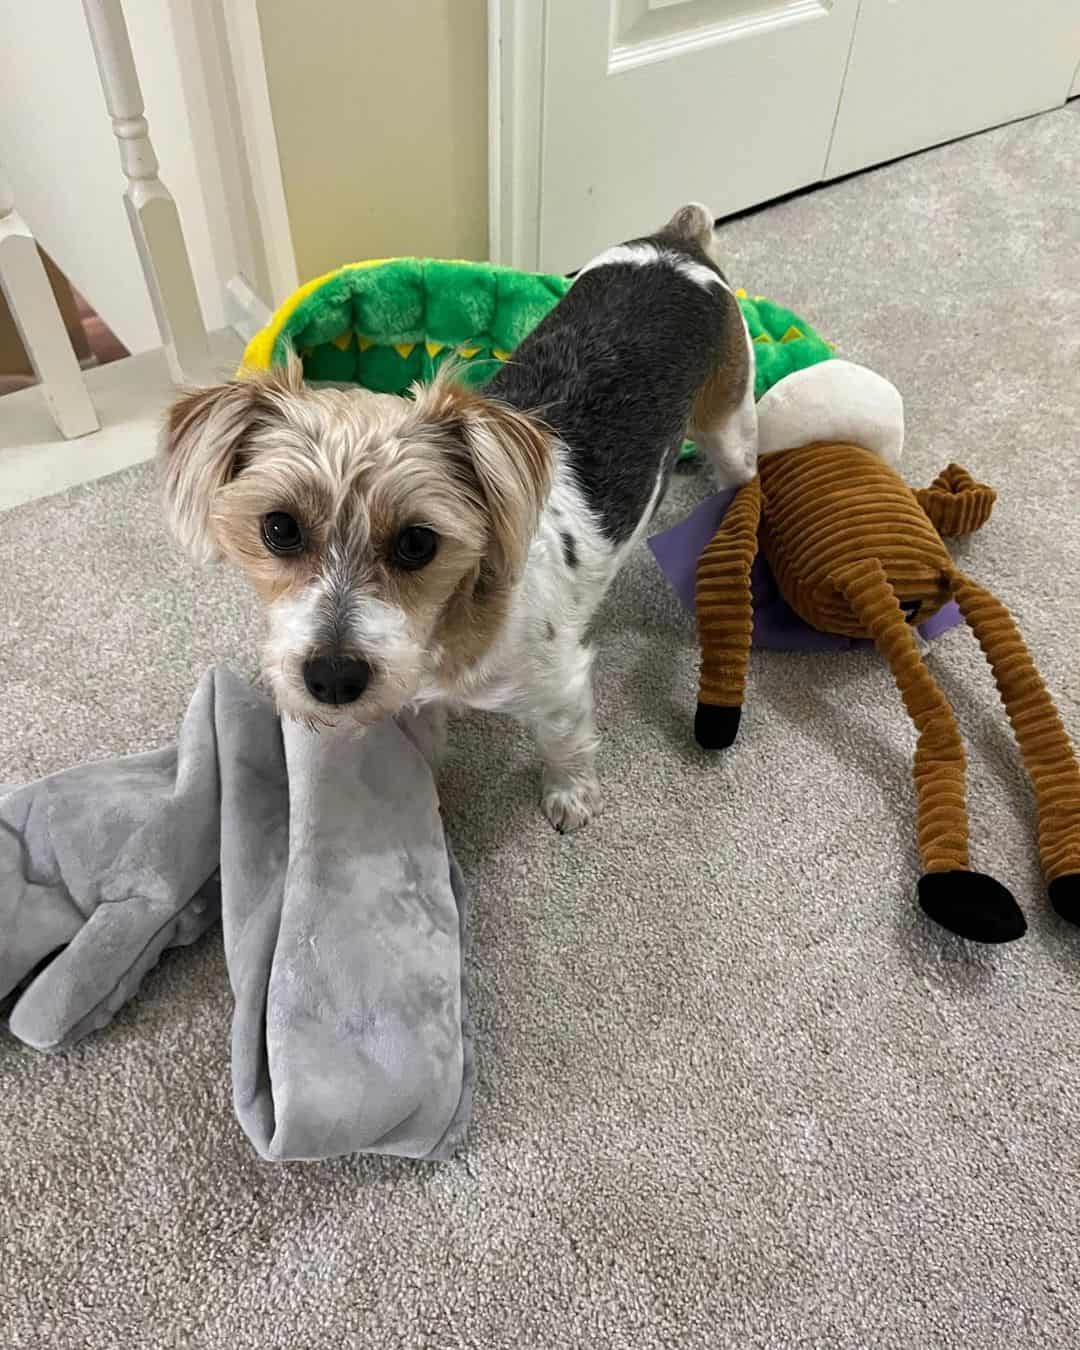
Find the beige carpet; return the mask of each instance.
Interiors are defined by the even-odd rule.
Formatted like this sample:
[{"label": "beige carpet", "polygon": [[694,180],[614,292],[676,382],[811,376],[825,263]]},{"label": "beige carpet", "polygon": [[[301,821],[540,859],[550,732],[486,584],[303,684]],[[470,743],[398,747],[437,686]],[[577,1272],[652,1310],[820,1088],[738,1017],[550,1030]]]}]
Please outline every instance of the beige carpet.
[{"label": "beige carpet", "polygon": [[[1032,924],[1025,942],[1001,950],[972,949],[928,926],[914,906],[912,736],[886,672],[874,656],[756,655],[742,739],[721,762],[693,751],[694,635],[643,547],[625,571],[597,625],[606,815],[580,838],[559,839],[538,815],[536,766],[523,737],[506,723],[478,717],[459,723],[444,795],[448,820],[473,893],[473,970],[479,1073],[475,1123],[465,1156],[439,1168],[373,1159],[274,1168],[258,1162],[231,1115],[227,1055],[230,1002],[218,939],[169,958],[109,1030],[51,1060],[0,1037],[0,1346],[7,1350],[539,1347],[996,1349],[1075,1346],[1080,1308],[1080,937],[1051,914],[1038,881],[1029,797],[992,684],[973,639],[954,631],[931,657],[970,738],[975,859],[1017,891]],[[907,394],[910,480],[922,484],[953,457],[1002,489],[992,525],[963,549],[966,565],[1014,608],[1073,733],[1080,736],[1080,104],[903,162],[737,221],[723,232],[733,275],[811,316],[846,354],[888,373]],[[251,669],[257,621],[229,576],[187,568],[164,538],[145,469],[14,511],[0,521],[0,780],[42,774],[93,756],[140,750],[169,737],[198,674],[215,659]],[[702,475],[677,479],[664,515],[673,522],[707,489]]]}]

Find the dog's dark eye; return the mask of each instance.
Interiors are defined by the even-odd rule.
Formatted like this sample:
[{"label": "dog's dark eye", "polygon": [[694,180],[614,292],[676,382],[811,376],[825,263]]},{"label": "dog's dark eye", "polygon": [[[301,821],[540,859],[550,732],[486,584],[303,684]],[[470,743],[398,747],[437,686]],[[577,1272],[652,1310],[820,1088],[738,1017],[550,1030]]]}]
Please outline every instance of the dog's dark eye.
[{"label": "dog's dark eye", "polygon": [[302,548],[304,542],[303,533],[299,524],[292,516],[284,512],[271,512],[264,517],[262,524],[262,535],[264,543],[271,552],[280,555],[296,553]]},{"label": "dog's dark eye", "polygon": [[398,535],[394,549],[394,560],[399,566],[408,570],[415,570],[426,566],[435,556],[438,546],[438,535],[431,529],[424,526],[408,526]]}]

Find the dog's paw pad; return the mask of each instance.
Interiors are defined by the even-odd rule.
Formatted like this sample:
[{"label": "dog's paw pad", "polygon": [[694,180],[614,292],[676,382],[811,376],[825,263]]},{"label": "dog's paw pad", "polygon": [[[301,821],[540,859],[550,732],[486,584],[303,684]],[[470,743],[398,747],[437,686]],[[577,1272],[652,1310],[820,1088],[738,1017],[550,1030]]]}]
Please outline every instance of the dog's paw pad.
[{"label": "dog's paw pad", "polygon": [[600,810],[601,800],[599,784],[595,779],[560,781],[545,782],[542,804],[545,815],[556,830],[564,834],[583,829]]}]

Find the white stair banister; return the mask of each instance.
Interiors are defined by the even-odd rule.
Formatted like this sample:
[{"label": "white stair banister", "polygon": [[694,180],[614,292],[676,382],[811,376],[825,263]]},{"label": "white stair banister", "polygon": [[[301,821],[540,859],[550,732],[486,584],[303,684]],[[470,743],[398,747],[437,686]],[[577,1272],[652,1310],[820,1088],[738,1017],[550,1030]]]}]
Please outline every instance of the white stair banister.
[{"label": "white stair banister", "polygon": [[15,209],[12,191],[0,165],[0,285],[54,421],[64,438],[74,438],[99,430],[99,423],[32,232]]},{"label": "white stair banister", "polygon": [[206,371],[210,361],[206,333],[176,204],[158,175],[159,164],[151,143],[140,86],[120,0],[82,0],[108,111],[119,143],[122,168],[127,179],[124,200],[138,254],[173,378],[178,382],[200,378]]}]

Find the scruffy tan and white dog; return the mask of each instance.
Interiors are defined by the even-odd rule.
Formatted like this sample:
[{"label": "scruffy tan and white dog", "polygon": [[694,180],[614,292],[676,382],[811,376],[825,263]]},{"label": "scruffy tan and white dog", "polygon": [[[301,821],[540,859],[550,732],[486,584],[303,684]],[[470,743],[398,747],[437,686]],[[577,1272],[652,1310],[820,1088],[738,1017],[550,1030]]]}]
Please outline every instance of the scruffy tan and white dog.
[{"label": "scruffy tan and white dog", "polygon": [[263,670],[282,713],[319,724],[362,728],[385,716],[447,704],[507,712],[532,724],[543,761],[543,809],[555,827],[566,832],[585,825],[600,805],[587,626],[616,571],[647,527],[686,432],[706,447],[727,484],[749,480],[757,459],[752,354],[739,306],[712,256],[712,217],[704,207],[685,207],[656,235],[612,248],[585,267],[568,293],[481,392],[464,390],[448,372],[404,398],[352,388],[306,387],[298,359],[281,370],[187,393],[172,408],[164,444],[166,497],[175,532],[198,557],[223,558],[241,567],[264,604],[268,623]]}]

